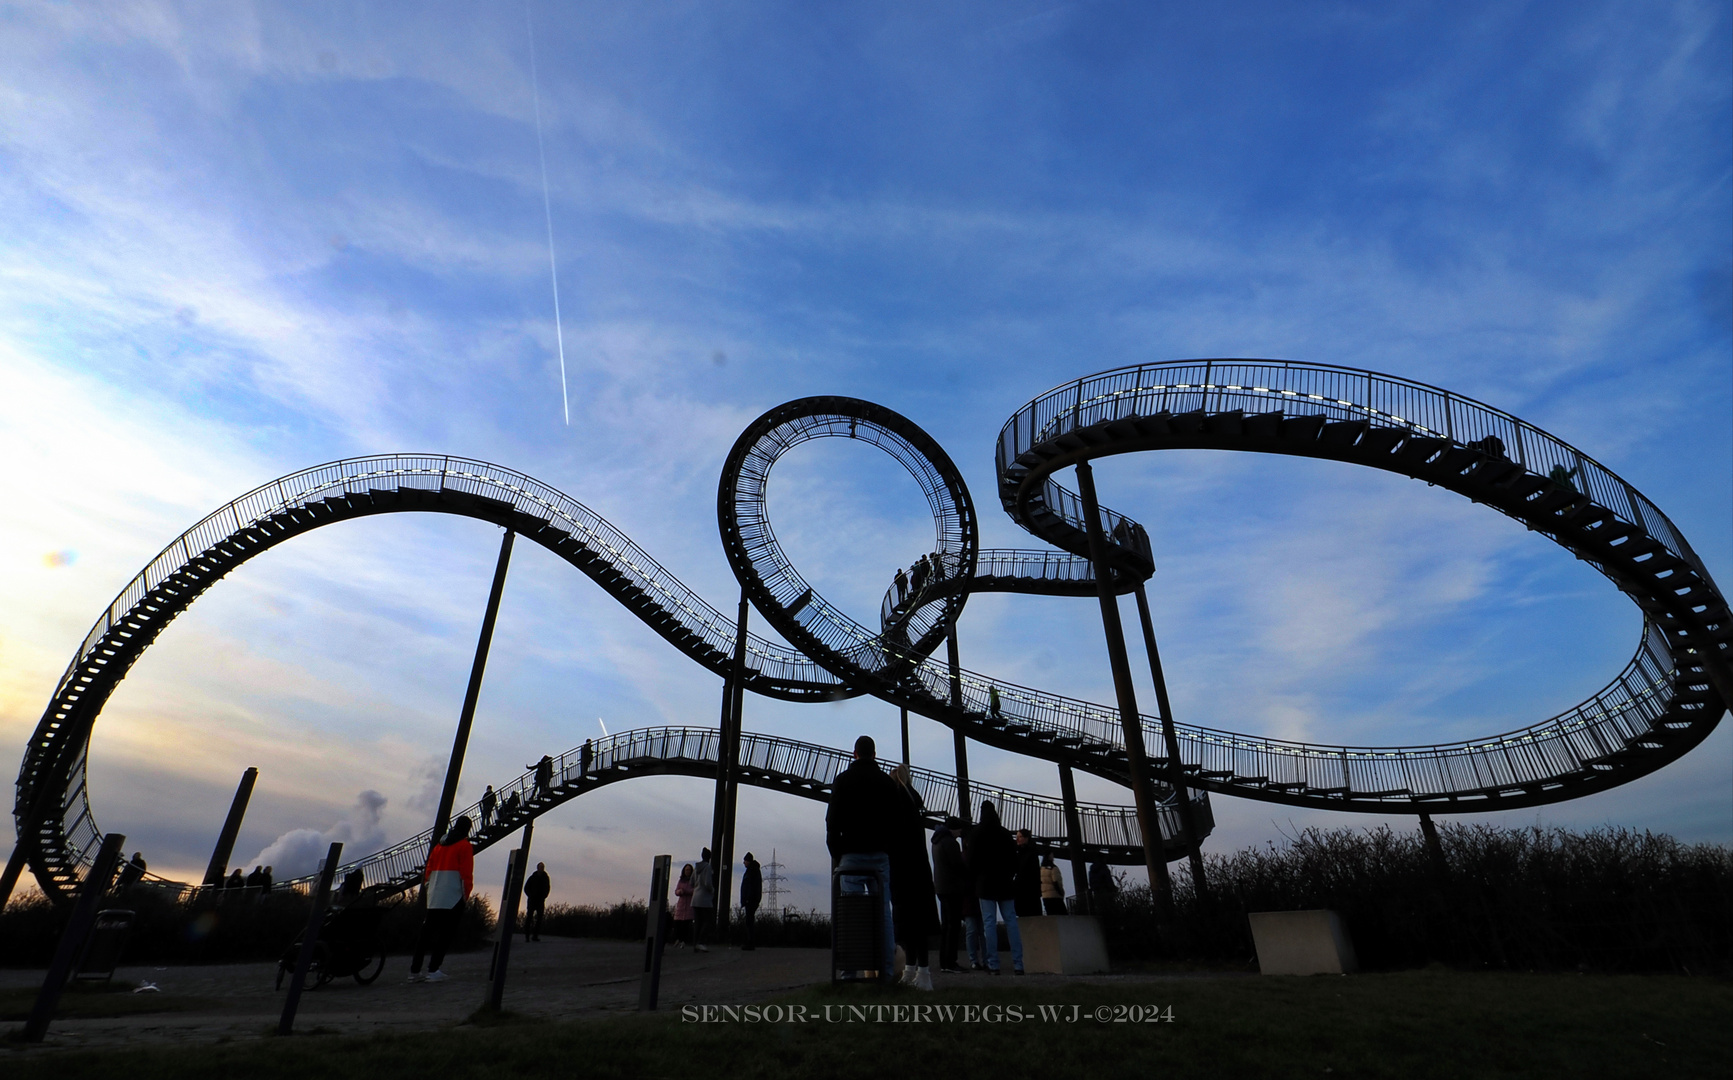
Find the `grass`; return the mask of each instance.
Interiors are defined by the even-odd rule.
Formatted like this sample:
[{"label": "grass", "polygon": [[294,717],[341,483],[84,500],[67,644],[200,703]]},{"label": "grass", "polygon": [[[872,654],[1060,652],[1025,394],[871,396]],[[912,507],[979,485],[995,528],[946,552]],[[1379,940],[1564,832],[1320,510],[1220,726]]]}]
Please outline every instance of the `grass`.
[{"label": "grass", "polygon": [[[276,1039],[163,1049],[140,1047],[111,1052],[37,1052],[1,1058],[11,1080],[126,1074],[129,1080],[340,1075],[475,1077],[689,1077],[695,1070],[739,1077],[876,1077],[901,1072],[945,1077],[1209,1075],[1215,1077],[1618,1077],[1719,1075],[1733,1055],[1733,985],[1724,980],[1666,975],[1581,975],[1427,971],[1331,978],[1187,978],[1150,982],[1035,987],[1007,981],[933,994],[822,986],[773,999],[786,1010],[804,1006],[809,1022],[696,1022],[690,1010],[576,1022],[536,1021],[450,1027],[440,1034]],[[1092,1011],[1101,1006],[1171,1007],[1172,1023],[1098,1023]],[[976,1006],[976,1012],[945,1024],[912,1014],[910,1006]],[[873,1005],[902,1008],[901,1022],[866,1022]],[[1039,1005],[1061,1006],[1066,1019],[1040,1020]]]}]

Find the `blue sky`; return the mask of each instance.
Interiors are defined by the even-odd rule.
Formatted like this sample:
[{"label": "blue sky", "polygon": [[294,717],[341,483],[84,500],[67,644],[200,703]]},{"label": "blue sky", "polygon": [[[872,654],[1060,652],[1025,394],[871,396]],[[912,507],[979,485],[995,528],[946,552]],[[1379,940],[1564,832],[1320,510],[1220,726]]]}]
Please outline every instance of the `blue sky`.
[{"label": "blue sky", "polygon": [[[1723,585],[1733,580],[1730,355],[1733,333],[1729,19],[1723,3],[1572,4],[532,5],[534,39],[572,421],[563,418],[525,8],[508,5],[0,4],[0,496],[0,744],[20,753],[58,675],[99,610],[162,545],[214,506],[262,481],[326,459],[397,450],[473,454],[536,475],[607,516],[720,608],[738,593],[717,543],[713,493],[723,455],[741,428],[770,405],[808,393],[856,394],[903,411],[946,445],[982,504],[985,545],[1030,546],[993,500],[992,439],[1014,408],[1056,383],[1119,364],[1193,356],[1265,356],[1362,366],[1444,386],[1516,413],[1591,453],[1638,486],[1678,523]],[[1179,718],[1207,726],[1365,745],[1442,741],[1522,727],[1573,705],[1612,677],[1636,647],[1639,614],[1606,580],[1496,514],[1414,482],[1323,463],[1196,452],[1114,459],[1098,469],[1104,499],[1150,527],[1160,568],[1151,589]],[[474,521],[397,517],[322,530],[251,562],[194,605],[136,667],[98,724],[92,765],[98,821],[133,836],[159,867],[197,873],[242,767],[262,768],[239,859],[295,827],[397,836],[422,826],[461,697],[498,533]],[[463,793],[599,729],[715,721],[720,687],[563,562],[518,546]],[[925,516],[915,487],[862,449],[825,446],[789,456],[772,482],[777,528],[811,580],[846,607],[870,613],[892,572],[925,550]],[[691,858],[708,835],[709,795],[700,781],[663,779],[618,786],[566,808],[536,834],[562,899],[606,900],[639,891],[652,854]],[[1092,602],[984,595],[961,624],[965,664],[1007,678],[1108,702],[1111,685]],[[1694,840],[1733,841],[1731,737],[1721,732],[1667,771],[1613,792],[1496,821],[1651,827]],[[743,793],[741,844],[780,852],[811,905],[824,864],[818,807],[770,793]],[[874,701],[799,707],[749,699],[747,727],[842,746],[863,730],[895,742],[895,710]],[[1375,821],[1218,798],[1218,852],[1306,825]],[[1057,791],[1051,765],[977,748],[972,771],[1008,786]],[[915,761],[947,769],[949,732],[916,720]],[[386,796],[378,822],[353,807],[364,789]],[[1125,799],[1092,780],[1085,797]]]}]

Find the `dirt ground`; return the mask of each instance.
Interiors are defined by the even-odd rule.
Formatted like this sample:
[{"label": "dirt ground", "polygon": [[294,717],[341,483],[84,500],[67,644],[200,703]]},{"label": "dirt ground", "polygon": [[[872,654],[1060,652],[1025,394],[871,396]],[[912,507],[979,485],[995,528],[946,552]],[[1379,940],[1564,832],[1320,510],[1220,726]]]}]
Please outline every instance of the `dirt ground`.
[{"label": "dirt ground", "polygon": [[[53,1022],[43,1048],[86,1048],[261,1038],[276,1031],[285,992],[274,989],[275,963],[171,967],[122,967],[115,972],[118,982],[156,984],[158,993],[128,996],[122,1007],[152,1009],[124,1016],[61,1018]],[[296,1023],[297,1032],[360,1034],[426,1029],[461,1022],[483,1005],[488,989],[489,950],[449,956],[445,964],[447,982],[409,984],[407,957],[391,957],[378,981],[365,987],[345,978],[303,994]],[[616,1014],[637,1009],[643,948],[635,942],[549,938],[539,943],[514,942],[504,996],[505,1010],[529,1016],[570,1019]],[[674,1010],[684,1003],[738,1005],[829,980],[828,949],[761,949],[750,952],[721,948],[702,954],[676,949],[665,953],[659,1007]],[[0,969],[0,990],[14,995],[41,986],[42,970]],[[936,987],[987,987],[1013,981],[1008,975],[934,975]],[[1076,982],[1075,977],[1031,974],[1017,983]],[[1088,977],[1083,981],[1118,981],[1129,976],[1107,976]]]}]

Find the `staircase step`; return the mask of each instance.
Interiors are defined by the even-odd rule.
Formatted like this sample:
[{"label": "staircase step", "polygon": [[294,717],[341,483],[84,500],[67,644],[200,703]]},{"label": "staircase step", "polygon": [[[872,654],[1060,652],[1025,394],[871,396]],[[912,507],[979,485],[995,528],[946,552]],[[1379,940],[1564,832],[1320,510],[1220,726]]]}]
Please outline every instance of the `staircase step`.
[{"label": "staircase step", "polygon": [[1357,448],[1362,452],[1372,456],[1381,456],[1390,454],[1396,446],[1406,438],[1408,433],[1405,428],[1373,427],[1361,439]]},{"label": "staircase step", "polygon": [[1482,453],[1462,446],[1453,446],[1433,461],[1433,467],[1453,475],[1458,475],[1470,465],[1482,459]]},{"label": "staircase step", "polygon": [[1243,434],[1244,427],[1243,420],[1243,410],[1235,409],[1218,413],[1209,418],[1207,425],[1209,431],[1214,434],[1230,437],[1237,437]]},{"label": "staircase step", "polygon": [[1522,470],[1520,465],[1507,459],[1497,458],[1485,458],[1477,468],[1470,474],[1472,479],[1490,486],[1506,478],[1513,472]]},{"label": "staircase step", "polygon": [[1553,487],[1555,483],[1548,478],[1525,472],[1522,476],[1508,484],[1508,492],[1513,496],[1526,501],[1536,492]]},{"label": "staircase step", "polygon": [[1343,421],[1325,424],[1319,436],[1319,444],[1334,449],[1344,449],[1355,444],[1367,430],[1369,426],[1366,421]]},{"label": "staircase step", "polygon": [[1208,418],[1203,409],[1198,409],[1171,415],[1168,422],[1173,431],[1180,434],[1195,434],[1203,431]]},{"label": "staircase step", "polygon": [[1243,422],[1244,433],[1247,437],[1262,439],[1274,439],[1280,436],[1284,413],[1280,410],[1246,415]]},{"label": "staircase step", "polygon": [[1413,468],[1424,463],[1442,448],[1448,444],[1448,440],[1429,436],[1411,435],[1395,452],[1394,457]]}]

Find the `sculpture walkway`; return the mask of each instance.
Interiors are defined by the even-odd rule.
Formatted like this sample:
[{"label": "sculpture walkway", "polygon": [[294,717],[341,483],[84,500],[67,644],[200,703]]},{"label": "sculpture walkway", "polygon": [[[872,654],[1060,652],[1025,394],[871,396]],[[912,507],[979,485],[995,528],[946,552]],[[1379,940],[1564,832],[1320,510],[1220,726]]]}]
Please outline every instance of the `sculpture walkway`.
[{"label": "sculpture walkway", "polygon": [[[1129,783],[1119,711],[969,671],[934,656],[970,592],[997,589],[1078,595],[1095,592],[1081,500],[1052,479],[1056,470],[1114,454],[1192,447],[1293,454],[1365,464],[1430,482],[1496,508],[1586,559],[1638,602],[1647,620],[1635,657],[1610,683],[1582,704],[1527,728],[1469,741],[1410,747],[1347,747],[1294,742],[1176,723],[1186,784],[1223,794],[1318,808],[1425,813],[1511,808],[1566,799],[1623,783],[1676,759],[1708,735],[1733,697],[1727,662],[1733,642],[1727,603],[1676,527],[1634,488],[1579,451],[1503,412],[1437,389],[1364,371],[1280,362],[1223,360],[1146,365],[1079,379],[1033,400],[1007,422],[996,448],[1000,501],[1015,521],[1060,552],[979,551],[974,506],[949,456],[914,424],[885,408],[850,398],[809,398],[770,410],[743,433],[724,466],[718,506],[724,547],[747,598],[794,648],[752,634],[744,637],[743,687],[794,702],[872,694],[948,725],[968,738]],[[379,455],[329,463],[264,485],[209,514],[155,557],[98,619],[64,673],[23,755],[14,810],[22,854],[49,896],[69,895],[97,846],[85,770],[92,724],[117,683],[168,622],[241,562],[294,536],[334,522],[391,512],[445,512],[491,521],[542,545],[579,569],[691,659],[725,678],[731,671],[738,627],[587,506],[524,474],[472,459],[432,455]],[[920,481],[936,518],[932,577],[912,593],[885,600],[877,628],[864,627],[815,594],[777,544],[763,496],[774,461],[799,442],[826,437],[864,439],[892,454]],[[1132,520],[1103,510],[1113,591],[1137,587],[1155,571],[1147,534]],[[1158,766],[1168,760],[1157,717],[1145,717],[1145,755]]]}]

